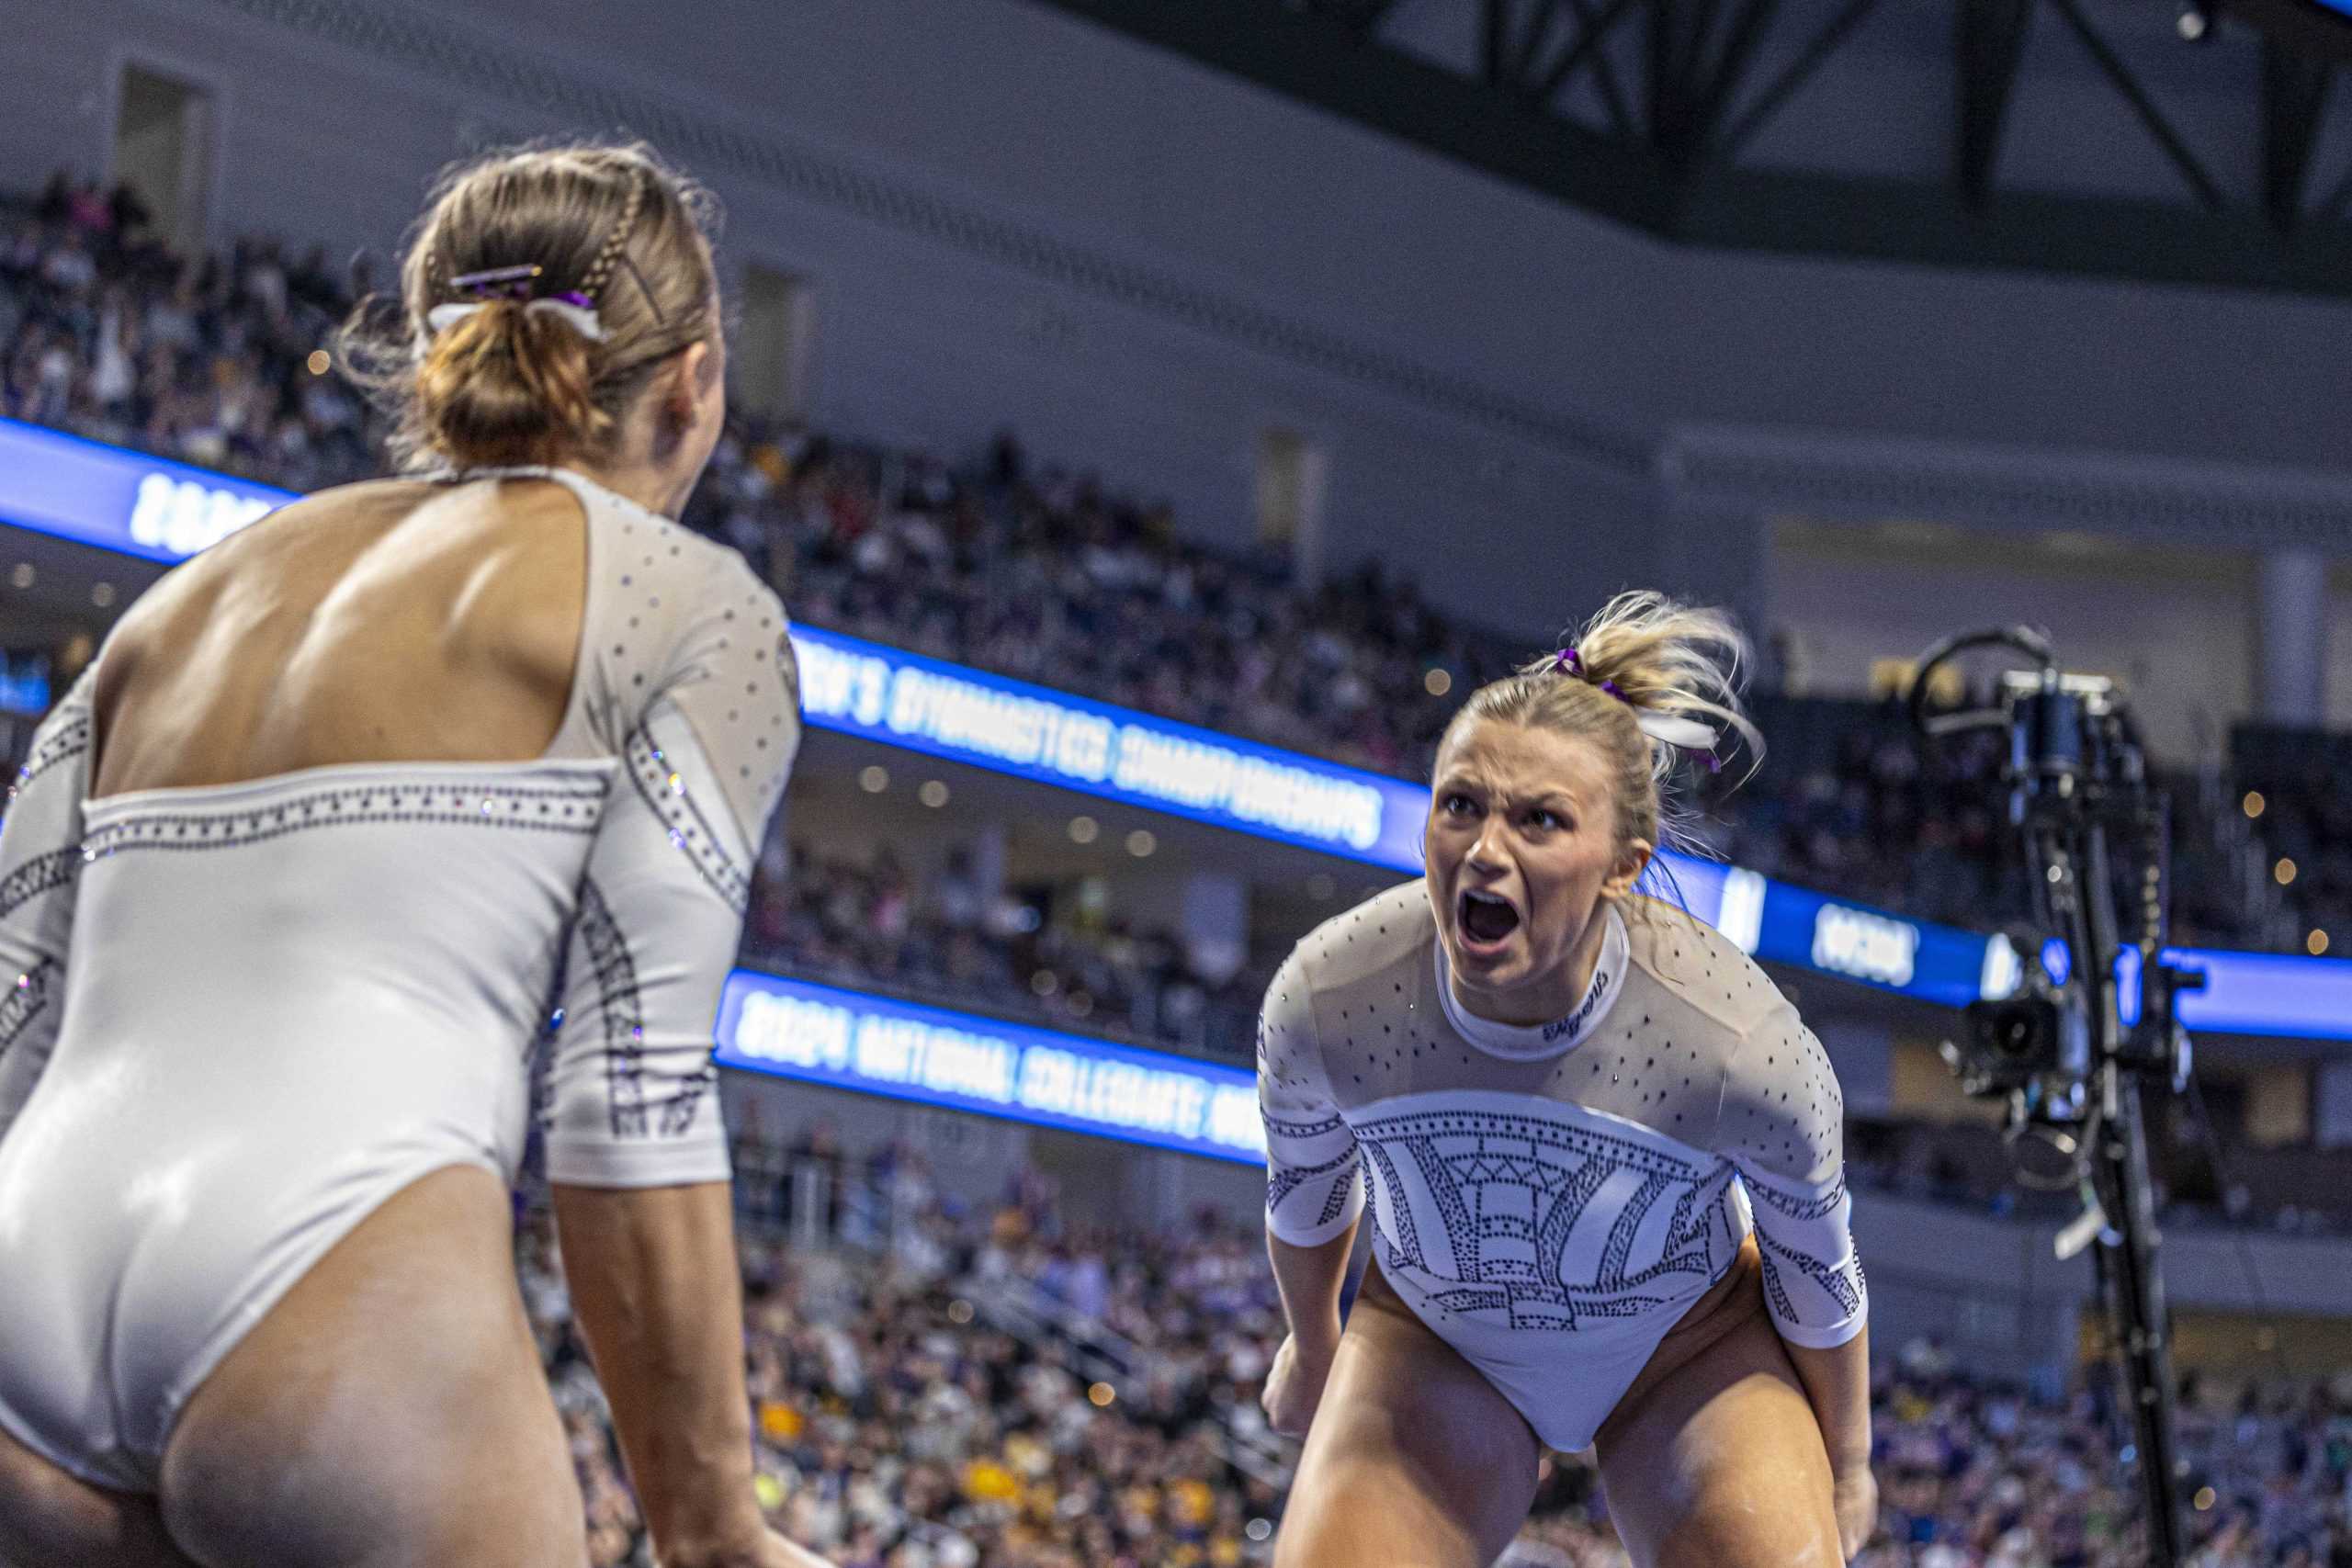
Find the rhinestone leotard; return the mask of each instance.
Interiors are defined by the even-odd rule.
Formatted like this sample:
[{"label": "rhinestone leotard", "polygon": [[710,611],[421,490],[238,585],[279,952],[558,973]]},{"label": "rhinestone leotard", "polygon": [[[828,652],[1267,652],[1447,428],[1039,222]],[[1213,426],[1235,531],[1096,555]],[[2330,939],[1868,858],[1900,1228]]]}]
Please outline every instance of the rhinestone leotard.
[{"label": "rhinestone leotard", "polygon": [[1261,1018],[1258,1076],[1269,1151],[1268,1228],[1283,1242],[1312,1246],[1343,1234],[1363,1211],[1369,1168],[1379,1267],[1412,1311],[1487,1376],[1554,1449],[1584,1448],[1668,1329],[1729,1268],[1752,1227],[1774,1325],[1789,1342],[1819,1348],[1845,1343],[1863,1327],[1867,1309],[1842,1176],[1842,1100],[1825,1053],[1768,977],[1722,935],[1667,904],[1638,898],[1629,919],[1612,912],[1589,992],[1566,1019],[1521,1029],[1471,1017],[1455,1001],[1422,883],[1388,891],[1310,933],[1275,977]]},{"label": "rhinestone leotard", "polygon": [[147,1491],[180,1404],[311,1264],[392,1193],[435,1168],[470,1164],[513,1178],[536,1110],[552,1179],[614,1188],[722,1179],[729,1170],[709,1055],[718,998],[737,948],[750,874],[799,740],[797,677],[781,606],[738,557],[567,470],[499,470],[564,484],[585,512],[589,584],[571,698],[552,745],[529,762],[334,764],[231,785],[141,791],[87,800],[91,677],[86,673],[42,726],[0,834],[0,1427],[97,1484]]}]

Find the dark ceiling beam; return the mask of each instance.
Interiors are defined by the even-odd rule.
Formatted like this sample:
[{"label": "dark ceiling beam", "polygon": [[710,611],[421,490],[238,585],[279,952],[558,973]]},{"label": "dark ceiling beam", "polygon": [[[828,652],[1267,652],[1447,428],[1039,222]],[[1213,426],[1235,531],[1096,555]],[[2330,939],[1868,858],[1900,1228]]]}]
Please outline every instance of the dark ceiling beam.
[{"label": "dark ceiling beam", "polygon": [[1649,62],[1650,140],[1676,168],[1688,167],[1702,152],[1702,139],[1711,127],[1709,47],[1717,31],[1722,11],[1721,0],[1650,0]]},{"label": "dark ceiling beam", "polygon": [[1702,149],[1713,146],[1717,141],[1723,120],[1743,85],[1747,70],[1777,15],[1782,0],[1747,0],[1734,18],[1715,65],[1700,90],[1702,115],[1697,139]]},{"label": "dark ceiling beam", "polygon": [[1490,86],[1506,87],[1513,85],[1510,47],[1511,11],[1510,0],[1480,0],[1480,60],[1484,79]]},{"label": "dark ceiling beam", "polygon": [[2010,190],[1982,212],[1966,208],[1947,180],[1869,179],[1820,173],[1701,164],[1682,177],[1650,148],[1617,141],[1419,58],[1365,42],[1330,19],[1254,0],[1032,0],[1122,32],[1543,194],[1671,242],[1733,249],[2291,291],[2352,299],[2352,227],[2316,216],[2284,234],[2251,206],[2216,212],[2154,200]]},{"label": "dark ceiling beam", "polygon": [[1741,147],[1811,78],[1876,6],[1879,0],[1847,0],[1840,9],[1813,36],[1793,59],[1724,133],[1720,155],[1726,163],[1735,159]]},{"label": "dark ceiling beam", "polygon": [[2264,206],[2273,223],[2283,230],[2294,227],[2301,217],[2304,193],[2334,69],[2330,63],[2267,37],[2263,43],[2262,68]]},{"label": "dark ceiling beam", "polygon": [[1512,52],[1509,81],[1524,96],[1535,78],[1534,63],[1566,7],[1566,0],[1531,0]]},{"label": "dark ceiling beam", "polygon": [[1530,97],[1540,104],[1551,104],[1577,67],[1589,59],[1595,59],[1605,70],[1608,59],[1600,48],[1619,22],[1633,11],[1639,0],[1611,0],[1603,10],[1594,14],[1584,0],[1575,0],[1580,28],[1578,35],[1535,80]]},{"label": "dark ceiling beam", "polygon": [[1328,17],[1358,34],[1368,35],[1374,31],[1395,7],[1398,0],[1307,0],[1307,10]]},{"label": "dark ceiling beam", "polygon": [[2327,225],[2343,225],[2352,215],[2352,168],[2347,168],[2340,180],[2312,210],[2311,219],[2306,220]]},{"label": "dark ceiling beam", "polygon": [[1960,119],[1955,141],[1957,186],[1969,207],[1982,209],[1990,199],[2006,118],[2023,55],[2035,0],[1958,0],[1955,8],[1955,87]]},{"label": "dark ceiling beam", "polygon": [[1651,143],[1663,149],[1668,146],[1669,126],[1676,114],[1674,71],[1676,15],[1679,0],[1648,0],[1645,8],[1648,24],[1644,38],[1644,122]]},{"label": "dark ceiling beam", "polygon": [[[1630,8],[1632,0],[1626,0],[1607,15],[1593,13],[1589,0],[1566,0],[1578,19],[1578,38],[1569,51],[1573,54],[1589,38],[1592,44],[1588,53],[1596,88],[1617,141],[1629,146],[1638,141],[1638,130],[1626,96],[1618,80],[1615,66],[1605,50],[1599,47],[1610,28]],[[1546,73],[1539,93],[1531,95],[1531,103],[1541,108],[1556,107],[1557,96],[1566,78]]]},{"label": "dark ceiling beam", "polygon": [[2108,42],[2091,25],[2076,0],[2050,0],[2053,6],[2181,174],[2196,196],[2209,209],[2219,210],[2227,205],[2219,185]]}]

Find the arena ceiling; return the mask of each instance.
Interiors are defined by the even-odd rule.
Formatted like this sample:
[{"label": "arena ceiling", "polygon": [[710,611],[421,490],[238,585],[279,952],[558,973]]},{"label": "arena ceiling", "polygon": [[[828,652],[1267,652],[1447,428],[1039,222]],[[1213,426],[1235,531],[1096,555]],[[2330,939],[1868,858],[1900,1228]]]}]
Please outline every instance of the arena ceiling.
[{"label": "arena ceiling", "polygon": [[[1680,243],[1809,255],[2097,276],[2155,282],[2352,295],[2352,104],[2318,11],[2301,18],[2319,30],[2263,29],[2169,0],[1186,0],[1041,1],[1598,214]],[[2237,0],[2294,20],[2303,0]]]}]

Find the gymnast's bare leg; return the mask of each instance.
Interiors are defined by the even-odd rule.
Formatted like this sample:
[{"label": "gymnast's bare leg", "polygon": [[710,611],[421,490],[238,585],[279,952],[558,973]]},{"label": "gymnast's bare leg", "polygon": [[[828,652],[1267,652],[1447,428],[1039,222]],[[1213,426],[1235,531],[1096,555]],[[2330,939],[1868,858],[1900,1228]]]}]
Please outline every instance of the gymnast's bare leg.
[{"label": "gymnast's bare leg", "polygon": [[401,1190],[323,1258],[232,1351],[190,1399],[165,1451],[160,1496],[170,1534],[208,1568],[386,1568],[462,1563],[488,1568],[576,1568],[585,1561],[583,1509],[563,1434],[539,1364],[514,1275],[507,1190],[487,1170],[451,1167]]},{"label": "gymnast's bare leg", "polygon": [[1756,1243],[1750,1239],[1731,1272],[1667,1337],[1599,1434],[1596,1449],[1611,1514],[1627,1551],[1639,1568],[1837,1568],[1845,1562],[1833,1500],[1832,1471],[1818,1419],[1763,1303]]},{"label": "gymnast's bare leg", "polygon": [[[1764,1309],[1753,1242],[1732,1270],[1670,1332],[1600,1433],[1597,1448],[1611,1516],[1637,1568],[1835,1568],[1843,1561],[1832,1500],[1830,1464],[1813,1410]],[[1381,1562],[1431,1568],[1485,1568],[1500,1555],[1523,1524],[1535,1490],[1541,1448],[1524,1418],[1481,1374],[1417,1319],[1380,1280],[1375,1267],[1347,1325],[1305,1448],[1277,1543],[1276,1568],[1345,1568]]]},{"label": "gymnast's bare leg", "polygon": [[0,1431],[0,1495],[10,1499],[11,1506],[0,1510],[0,1568],[45,1568],[49,1564],[74,1564],[78,1568],[197,1568],[169,1539],[154,1497],[116,1492],[83,1482]]},{"label": "gymnast's bare leg", "polygon": [[1541,1448],[1525,1420],[1483,1375],[1419,1321],[1383,1280],[1374,1263],[1349,1317],[1309,1431],[1276,1542],[1275,1568],[1366,1568],[1373,1564],[1412,1564],[1414,1568],[1484,1568],[1499,1555],[1523,1525],[1536,1488]]}]

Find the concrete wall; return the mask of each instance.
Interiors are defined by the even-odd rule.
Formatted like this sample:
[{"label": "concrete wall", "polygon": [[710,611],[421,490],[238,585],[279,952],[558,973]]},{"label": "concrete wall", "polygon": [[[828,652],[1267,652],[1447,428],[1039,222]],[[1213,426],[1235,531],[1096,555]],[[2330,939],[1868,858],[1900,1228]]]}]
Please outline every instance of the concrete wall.
[{"label": "concrete wall", "polygon": [[1801,649],[1805,690],[1821,694],[1862,695],[1874,660],[1910,658],[1947,633],[1990,625],[2029,624],[2050,631],[2066,668],[2120,679],[2157,752],[2181,761],[2221,753],[2233,718],[2246,712],[2254,695],[2256,625],[2250,564],[2244,555],[2143,549],[2091,536],[2072,536],[2059,550],[2023,536],[1999,539],[1946,525],[1892,524],[1867,530],[1783,525],[1775,529],[1766,601],[1772,626],[1791,631]]}]

